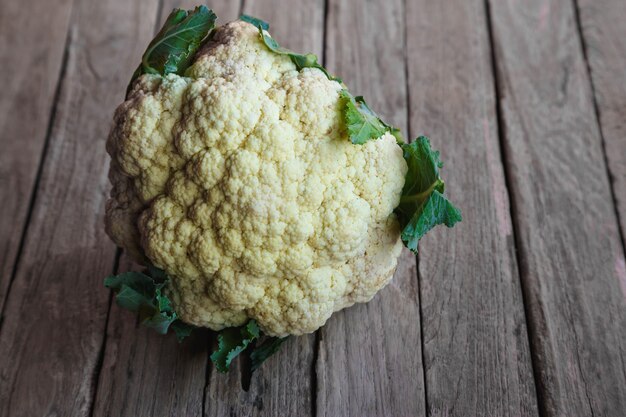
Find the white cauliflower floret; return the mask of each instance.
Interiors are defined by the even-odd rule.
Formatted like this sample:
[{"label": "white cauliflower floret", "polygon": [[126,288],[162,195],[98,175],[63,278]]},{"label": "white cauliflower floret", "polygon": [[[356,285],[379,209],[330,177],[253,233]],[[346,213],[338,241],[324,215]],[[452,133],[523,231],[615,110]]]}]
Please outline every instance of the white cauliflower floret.
[{"label": "white cauliflower floret", "polygon": [[341,85],[314,67],[299,71],[287,56],[273,53],[264,45],[255,26],[239,21],[219,27],[199,52],[194,63],[183,76],[142,75],[125,102],[117,110],[106,148],[112,157],[110,176],[113,188],[106,212],[107,231],[114,241],[139,260],[148,260],[171,276],[170,294],[175,311],[185,322],[218,330],[255,319],[266,334],[279,336],[312,332],[324,324],[333,312],[358,302],[367,301],[391,279],[401,250],[400,227],[393,212],[399,201],[408,168],[395,138],[390,133],[361,145],[351,144],[342,117]]}]

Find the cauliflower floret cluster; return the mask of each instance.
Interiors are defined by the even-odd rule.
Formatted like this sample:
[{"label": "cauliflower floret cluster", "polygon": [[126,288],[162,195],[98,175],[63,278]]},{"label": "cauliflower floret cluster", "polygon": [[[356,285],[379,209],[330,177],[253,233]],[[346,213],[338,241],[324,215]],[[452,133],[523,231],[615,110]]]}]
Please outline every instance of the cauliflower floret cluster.
[{"label": "cauliflower floret cluster", "polygon": [[110,178],[113,187],[106,211],[107,232],[115,242],[139,260],[148,261],[167,272],[172,281],[168,291],[175,310],[183,321],[216,330],[241,325],[253,318],[267,335],[308,334],[323,325],[332,313],[358,302],[366,302],[392,278],[402,246],[400,228],[393,211],[399,202],[407,168],[401,149],[390,133],[361,145],[351,144],[342,117],[341,85],[315,68],[296,69],[289,57],[271,52],[260,39],[257,27],[240,20],[217,28],[184,75],[142,75],[125,101],[117,110],[106,148],[111,156]]}]

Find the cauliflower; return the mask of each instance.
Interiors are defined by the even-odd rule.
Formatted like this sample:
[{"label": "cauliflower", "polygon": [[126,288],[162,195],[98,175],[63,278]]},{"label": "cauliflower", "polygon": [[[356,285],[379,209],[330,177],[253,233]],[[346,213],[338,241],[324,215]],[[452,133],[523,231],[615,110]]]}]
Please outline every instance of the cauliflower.
[{"label": "cauliflower", "polygon": [[[175,56],[163,65],[163,70],[137,73],[124,103],[117,108],[106,148],[111,157],[109,177],[113,187],[106,208],[106,230],[110,237],[138,261],[162,269],[170,279],[165,291],[177,318],[189,324],[218,330],[255,321],[263,333],[273,336],[298,335],[315,331],[336,311],[371,299],[393,276],[402,247],[401,234],[409,227],[417,199],[424,205],[423,193],[411,193],[404,181],[412,165],[405,160],[410,149],[397,145],[398,131],[383,123],[360,97],[351,97],[340,80],[330,76],[313,55],[298,55],[279,47],[257,19],[245,18],[214,29],[192,57]],[[160,35],[167,38],[167,27],[180,22],[173,12]],[[188,60],[185,71],[167,71],[167,67]],[[428,195],[444,189],[433,179]]]}]

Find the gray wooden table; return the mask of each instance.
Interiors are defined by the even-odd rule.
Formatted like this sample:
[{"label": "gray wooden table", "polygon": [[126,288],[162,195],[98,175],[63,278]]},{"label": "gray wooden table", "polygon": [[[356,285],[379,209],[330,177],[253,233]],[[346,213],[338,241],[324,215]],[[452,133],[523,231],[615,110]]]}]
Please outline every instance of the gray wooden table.
[{"label": "gray wooden table", "polygon": [[626,267],[623,248],[626,231],[626,1],[622,0],[244,0],[215,0],[207,4],[226,22],[243,12],[269,20],[275,38],[295,50],[316,52],[327,66],[389,120],[413,137],[425,133],[442,152],[449,195],[463,209],[464,221],[453,229],[435,231],[422,242],[418,259],[405,252],[393,282],[371,302],[335,314],[318,333],[294,339],[250,378],[238,362],[227,376],[214,371],[207,356],[215,341],[202,331],[182,345],[137,327],[134,317],[116,307],[101,282],[108,273],[133,267],[104,235],[102,218],[108,189],[105,141],[111,118],[139,56],[171,8],[182,4],[169,0],[0,0],[0,59],[3,77],[0,109],[0,416],[449,416],[626,416]]}]

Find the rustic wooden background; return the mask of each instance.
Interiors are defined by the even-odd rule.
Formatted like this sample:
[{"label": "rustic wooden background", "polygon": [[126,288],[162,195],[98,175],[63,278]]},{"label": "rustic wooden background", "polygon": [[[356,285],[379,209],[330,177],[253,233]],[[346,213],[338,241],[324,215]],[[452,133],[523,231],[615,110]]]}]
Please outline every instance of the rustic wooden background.
[{"label": "rustic wooden background", "polygon": [[422,241],[419,260],[406,252],[393,282],[371,302],[335,314],[317,334],[291,340],[250,379],[239,362],[227,376],[216,373],[207,358],[214,341],[206,332],[181,345],[136,326],[134,317],[114,306],[101,281],[108,273],[133,267],[104,235],[102,218],[108,186],[104,144],[112,115],[140,55],[165,16],[182,2],[174,0],[0,0],[0,58],[3,76],[0,109],[0,417],[43,416],[542,416],[626,416],[626,267],[624,257],[626,226],[626,1],[622,0],[215,0],[208,3],[225,22],[244,12],[269,20],[276,38],[293,50],[317,52],[331,72],[339,74],[353,91],[364,95],[375,109],[410,135],[427,134],[442,152],[450,197],[463,209],[464,221],[451,230],[439,229]]}]

